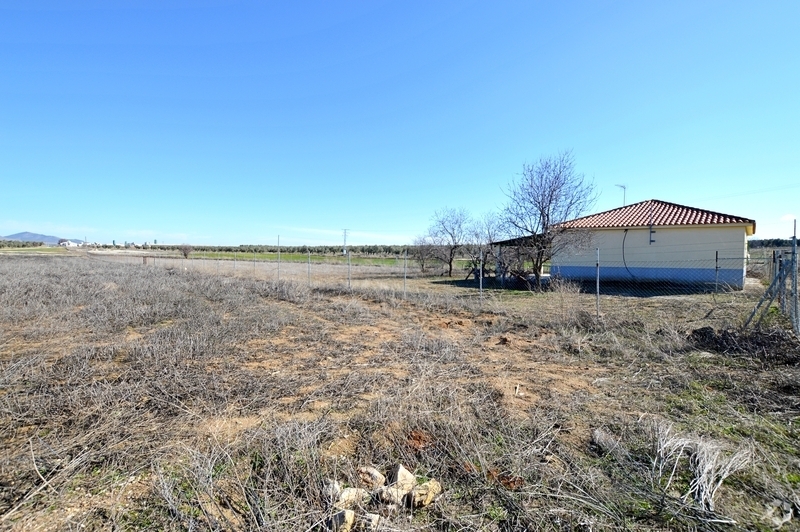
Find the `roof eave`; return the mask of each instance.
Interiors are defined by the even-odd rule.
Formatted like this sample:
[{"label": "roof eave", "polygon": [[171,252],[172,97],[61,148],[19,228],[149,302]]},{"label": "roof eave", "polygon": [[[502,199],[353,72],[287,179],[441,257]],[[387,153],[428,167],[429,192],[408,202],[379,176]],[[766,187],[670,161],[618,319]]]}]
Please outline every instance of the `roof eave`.
[{"label": "roof eave", "polygon": [[609,226],[581,227],[568,227],[567,230],[585,230],[589,231],[604,230],[619,230],[642,229],[646,229],[651,227],[655,229],[676,228],[702,228],[735,227],[741,227],[745,228],[747,236],[751,236],[755,234],[756,226],[756,221],[748,222],[718,223],[697,224],[653,225],[631,225]]}]

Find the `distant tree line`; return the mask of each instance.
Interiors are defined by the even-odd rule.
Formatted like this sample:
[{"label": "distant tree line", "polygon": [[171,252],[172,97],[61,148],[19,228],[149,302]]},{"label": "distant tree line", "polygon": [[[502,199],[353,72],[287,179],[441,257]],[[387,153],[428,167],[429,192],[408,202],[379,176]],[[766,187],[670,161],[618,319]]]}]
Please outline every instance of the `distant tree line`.
[{"label": "distant tree line", "polygon": [[785,239],[773,238],[771,239],[753,239],[748,241],[748,245],[750,249],[767,248],[787,248],[792,246],[792,239]]},{"label": "distant tree line", "polygon": [[[497,212],[491,212],[475,217],[462,208],[444,208],[435,212],[426,233],[417,237],[411,246],[381,245],[348,246],[348,251],[356,255],[401,258],[406,254],[416,261],[423,272],[437,270],[447,276],[466,272],[466,277],[495,274],[508,275],[530,288],[542,289],[542,275],[546,264],[562,249],[585,246],[586,232],[570,230],[564,223],[585,214],[593,205],[597,196],[593,183],[577,172],[572,151],[563,151],[551,156],[544,156],[532,164],[523,164],[521,174],[505,188],[506,204]],[[179,245],[155,244],[135,247],[148,249],[178,252],[187,257],[192,253],[215,252],[270,253],[340,255],[343,251],[341,246],[289,246],[259,245],[219,246],[190,245],[186,243]],[[502,257],[496,255],[499,241],[503,243]],[[486,265],[502,270],[493,272]]]},{"label": "distant tree line", "polygon": [[31,242],[11,240],[0,240],[0,248],[27,248],[40,247],[45,244],[42,242]]},{"label": "distant tree line", "polygon": [[[231,253],[235,252],[244,253],[277,253],[279,249],[281,253],[305,254],[309,252],[313,255],[339,255],[343,253],[343,246],[290,246],[262,245],[216,246],[192,244],[190,252],[220,252]],[[406,251],[410,249],[410,246],[387,245],[347,245],[347,251],[355,255],[382,257],[402,257]],[[166,251],[174,251],[183,253],[185,244],[177,245],[149,244],[145,246],[137,245],[137,248]],[[105,245],[104,248],[112,248],[115,246]]]}]

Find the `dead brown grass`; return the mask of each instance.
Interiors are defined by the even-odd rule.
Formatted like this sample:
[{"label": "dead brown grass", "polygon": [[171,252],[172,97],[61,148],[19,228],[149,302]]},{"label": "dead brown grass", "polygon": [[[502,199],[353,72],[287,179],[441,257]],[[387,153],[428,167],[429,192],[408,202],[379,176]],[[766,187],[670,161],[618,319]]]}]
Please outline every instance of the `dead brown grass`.
[{"label": "dead brown grass", "polygon": [[[446,492],[430,509],[386,515],[385,530],[746,529],[775,526],[768,506],[778,498],[797,511],[798,462],[796,420],[800,382],[795,360],[779,355],[798,341],[780,332],[747,333],[748,342],[727,342],[755,295],[750,293],[643,298],[603,296],[601,319],[594,318],[594,298],[568,288],[548,293],[477,292],[431,279],[412,279],[405,298],[396,286],[310,286],[300,281],[269,279],[63,257],[1,257],[0,274],[0,524],[12,530],[119,529],[198,530],[307,530],[329,515],[322,491],[326,478],[356,484],[356,468],[367,464],[386,469],[399,460],[421,477],[438,478]],[[692,482],[698,450],[663,465],[652,420],[727,456],[746,445],[753,458],[699,498]],[[798,529],[791,517],[783,529]]]}]

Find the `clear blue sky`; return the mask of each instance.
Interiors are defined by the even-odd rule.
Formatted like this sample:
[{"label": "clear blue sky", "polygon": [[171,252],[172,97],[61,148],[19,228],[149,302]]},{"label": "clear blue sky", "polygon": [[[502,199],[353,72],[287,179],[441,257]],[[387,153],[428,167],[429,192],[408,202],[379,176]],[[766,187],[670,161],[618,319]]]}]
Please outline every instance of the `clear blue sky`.
[{"label": "clear blue sky", "polygon": [[119,241],[210,244],[277,243],[296,245],[338,244],[346,227],[352,244],[406,244],[425,231],[436,209],[461,206],[476,215],[501,209],[507,188],[523,164],[571,148],[579,170],[594,181],[601,194],[595,212],[621,206],[625,184],[628,203],[655,198],[757,219],[757,237],[789,237],[800,210],[800,2],[673,1],[643,2],[311,1],[275,2],[214,1],[4,0],[0,6],[0,235],[29,231],[101,242]]}]

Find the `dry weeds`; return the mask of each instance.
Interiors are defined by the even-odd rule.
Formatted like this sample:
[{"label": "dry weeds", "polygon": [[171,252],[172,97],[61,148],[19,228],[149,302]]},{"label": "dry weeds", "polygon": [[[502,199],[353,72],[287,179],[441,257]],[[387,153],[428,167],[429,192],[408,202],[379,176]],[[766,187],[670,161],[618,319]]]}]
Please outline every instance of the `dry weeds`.
[{"label": "dry weeds", "polygon": [[800,409],[796,338],[778,329],[742,333],[737,328],[756,295],[749,293],[642,298],[604,296],[601,319],[594,318],[594,299],[566,285],[546,294],[477,292],[429,279],[410,279],[407,295],[386,280],[372,284],[363,270],[356,271],[361,284],[309,285],[301,279],[219,275],[212,270],[164,268],[69,257],[1,257],[0,276],[0,527],[12,530],[312,530],[331,514],[323,489],[329,480],[356,486],[359,466],[372,465],[384,470],[400,461],[421,478],[439,479],[446,492],[423,511],[399,508],[384,515],[382,530],[729,530],[775,528],[774,501],[780,501],[782,530],[797,530],[800,455],[796,420]]}]

